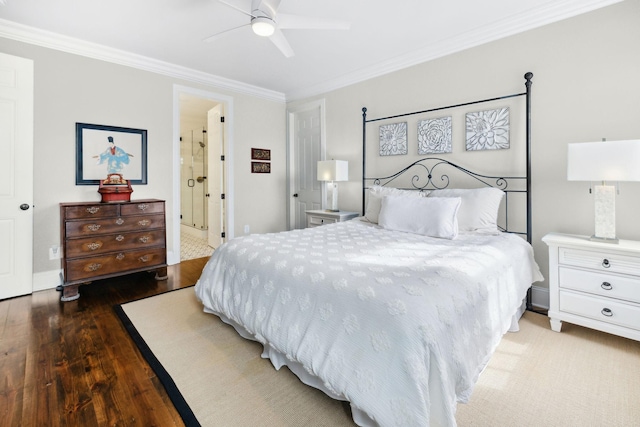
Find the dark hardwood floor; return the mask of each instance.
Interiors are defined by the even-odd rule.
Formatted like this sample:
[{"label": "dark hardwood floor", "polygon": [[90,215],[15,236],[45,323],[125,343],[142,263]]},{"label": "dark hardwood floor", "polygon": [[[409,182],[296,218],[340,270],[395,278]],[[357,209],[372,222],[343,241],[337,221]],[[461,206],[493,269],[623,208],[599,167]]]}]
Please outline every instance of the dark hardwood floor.
[{"label": "dark hardwood floor", "polygon": [[84,426],[184,426],[183,422],[170,401],[164,389],[135,346],[113,310],[114,305],[188,286],[195,284],[208,258],[199,258],[168,267],[168,280],[156,281],[151,273],[139,273],[80,286],[80,299],[70,302],[60,302],[60,293],[54,290],[40,291],[31,295],[0,301],[0,426]]}]

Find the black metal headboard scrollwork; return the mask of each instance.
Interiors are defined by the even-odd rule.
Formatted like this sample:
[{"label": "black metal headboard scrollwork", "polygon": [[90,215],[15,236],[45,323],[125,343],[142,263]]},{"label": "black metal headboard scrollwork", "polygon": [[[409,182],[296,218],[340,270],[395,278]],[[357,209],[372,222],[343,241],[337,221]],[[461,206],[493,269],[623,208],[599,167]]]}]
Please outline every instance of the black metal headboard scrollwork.
[{"label": "black metal headboard scrollwork", "polygon": [[[527,240],[530,244],[532,240],[531,167],[531,89],[533,73],[528,72],[524,75],[526,88],[525,92],[425,110],[372,119],[367,119],[367,108],[362,108],[363,124],[363,178],[362,213],[365,213],[367,183],[384,186],[388,185],[402,176],[410,176],[410,189],[417,190],[430,190],[447,188],[450,182],[449,171],[456,171],[471,180],[484,186],[498,188],[505,192],[505,221],[503,231],[526,235]],[[495,176],[480,174],[447,160],[437,157],[424,157],[417,160],[391,175],[383,177],[366,177],[366,127],[367,123],[385,120],[484,103],[523,96],[526,98],[525,132],[526,154],[526,173],[522,176]],[[524,194],[526,198],[526,231],[510,230],[508,214],[509,195],[514,193]]]}]

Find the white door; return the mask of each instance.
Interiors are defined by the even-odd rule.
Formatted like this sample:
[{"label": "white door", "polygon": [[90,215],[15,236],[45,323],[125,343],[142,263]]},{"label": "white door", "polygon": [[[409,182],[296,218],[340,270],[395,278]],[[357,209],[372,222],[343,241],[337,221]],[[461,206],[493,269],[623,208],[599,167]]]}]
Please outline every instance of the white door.
[{"label": "white door", "polygon": [[32,293],[33,267],[33,135],[33,61],[0,53],[0,237],[0,299]]},{"label": "white door", "polygon": [[323,186],[317,179],[317,162],[324,159],[324,106],[323,101],[306,105],[294,111],[290,111],[289,121],[290,197],[289,229],[298,229],[306,227],[306,210],[312,210],[321,209],[324,196]]},{"label": "white door", "polygon": [[224,241],[223,235],[224,231],[225,199],[221,198],[224,192],[224,160],[222,160],[224,155],[224,138],[223,105],[219,104],[208,112],[208,178],[208,244],[214,248],[218,248]]}]

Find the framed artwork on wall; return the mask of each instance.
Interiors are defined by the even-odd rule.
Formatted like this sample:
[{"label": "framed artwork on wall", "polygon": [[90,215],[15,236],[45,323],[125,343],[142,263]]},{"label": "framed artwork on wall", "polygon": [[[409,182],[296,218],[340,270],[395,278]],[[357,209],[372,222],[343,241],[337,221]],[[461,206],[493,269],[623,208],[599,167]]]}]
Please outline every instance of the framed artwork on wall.
[{"label": "framed artwork on wall", "polygon": [[271,159],[271,150],[267,149],[253,148],[251,150],[251,159],[253,160],[266,161],[270,161]]},{"label": "framed artwork on wall", "polygon": [[265,162],[251,162],[251,172],[254,173],[270,173],[271,170],[270,165],[272,164]]},{"label": "framed artwork on wall", "polygon": [[418,154],[447,153],[452,153],[452,116],[422,120],[418,122]]},{"label": "framed artwork on wall", "polygon": [[147,130],[81,123],[76,123],[76,185],[97,185],[110,174],[119,174],[132,184],[147,184]]},{"label": "framed artwork on wall", "polygon": [[509,134],[509,106],[504,108],[468,113],[466,115],[466,150],[471,151],[488,150],[507,149],[510,147]]},{"label": "framed artwork on wall", "polygon": [[380,126],[379,131],[380,156],[403,155],[407,154],[407,122],[400,122],[402,123],[397,123],[382,125]]}]

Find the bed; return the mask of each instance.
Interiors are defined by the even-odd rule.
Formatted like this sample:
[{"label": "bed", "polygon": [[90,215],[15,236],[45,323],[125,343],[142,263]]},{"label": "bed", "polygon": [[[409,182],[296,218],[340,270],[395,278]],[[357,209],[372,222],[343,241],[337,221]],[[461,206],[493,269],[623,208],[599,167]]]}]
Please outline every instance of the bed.
[{"label": "bed", "polygon": [[[440,158],[427,158],[403,169],[401,175],[416,168],[427,171],[426,185],[413,175],[411,190],[386,186],[400,175],[372,178],[373,185],[363,186],[367,198],[362,218],[308,229],[235,238],[214,251],[194,289],[206,312],[219,316],[246,338],[263,344],[263,358],[269,358],[277,370],[286,365],[305,383],[321,390],[333,398],[350,402],[354,423],[363,426],[455,426],[456,403],[467,401],[479,376],[506,331],[515,329],[524,308],[531,283],[542,280],[530,243],[530,197],[526,196],[526,232],[517,232],[502,224],[499,211],[508,195],[509,178],[480,175]],[[487,186],[463,189],[433,184],[435,168],[448,166]],[[528,153],[527,149],[527,173],[525,179],[525,195],[530,188]],[[529,75],[526,94],[528,109],[531,79]],[[449,181],[449,175],[442,174],[438,182]]]}]

